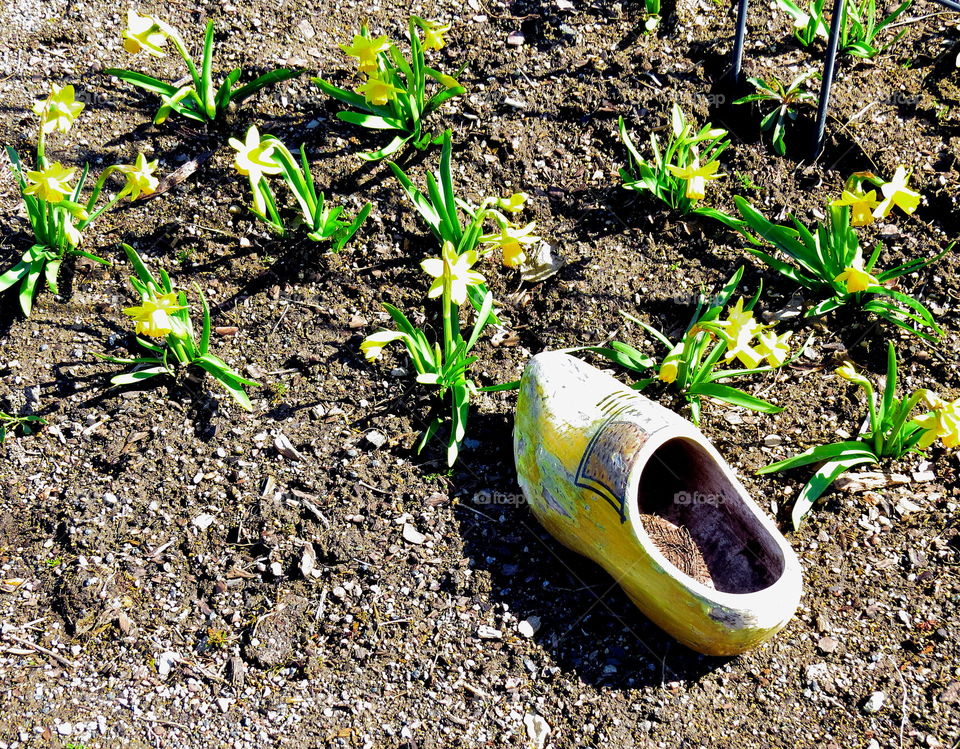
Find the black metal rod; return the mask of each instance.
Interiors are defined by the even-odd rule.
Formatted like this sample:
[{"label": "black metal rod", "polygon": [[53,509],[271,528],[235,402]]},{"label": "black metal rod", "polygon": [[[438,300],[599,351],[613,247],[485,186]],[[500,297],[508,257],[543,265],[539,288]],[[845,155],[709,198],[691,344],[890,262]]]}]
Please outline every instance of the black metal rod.
[{"label": "black metal rod", "polygon": [[743,55],[748,7],[748,0],[739,0],[738,5],[738,13],[734,45],[732,55],[731,80],[733,84],[739,84],[741,80]]},{"label": "black metal rod", "polygon": [[943,6],[955,11],[960,12],[960,4],[954,0],[934,0]]},{"label": "black metal rod", "polygon": [[822,79],[822,84],[818,104],[815,141],[811,159],[816,159],[822,151],[825,133],[826,121],[832,84],[835,73],[839,37],[844,21],[844,0],[835,0],[829,35],[828,44]]}]

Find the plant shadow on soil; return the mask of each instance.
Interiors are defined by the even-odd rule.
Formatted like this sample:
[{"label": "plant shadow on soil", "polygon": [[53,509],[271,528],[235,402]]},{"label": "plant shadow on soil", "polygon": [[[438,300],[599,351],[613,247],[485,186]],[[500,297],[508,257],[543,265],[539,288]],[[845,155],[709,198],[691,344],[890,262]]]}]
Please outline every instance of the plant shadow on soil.
[{"label": "plant shadow on soil", "polygon": [[471,560],[471,568],[488,572],[491,587],[489,598],[502,604],[520,621],[538,616],[543,624],[533,639],[552,662],[526,666],[555,667],[574,673],[587,684],[620,690],[662,685],[675,681],[695,681],[726,664],[731,658],[703,656],[679,644],[641,614],[611,577],[593,562],[566,549],[541,528],[528,509],[515,479],[509,418],[501,414],[472,416],[472,432],[485,435],[482,457],[467,452],[454,469],[452,492],[463,497],[455,512],[463,545],[463,555]]}]

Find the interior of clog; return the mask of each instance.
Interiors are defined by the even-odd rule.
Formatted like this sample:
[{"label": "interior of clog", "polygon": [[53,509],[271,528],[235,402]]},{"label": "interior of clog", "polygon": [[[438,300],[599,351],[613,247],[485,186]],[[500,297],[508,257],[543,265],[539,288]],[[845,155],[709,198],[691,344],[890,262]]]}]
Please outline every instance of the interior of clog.
[{"label": "interior of clog", "polygon": [[784,571],[784,559],[777,543],[708,452],[700,444],[685,438],[675,438],[666,442],[655,451],[643,469],[639,482],[638,505],[641,521],[648,535],[664,556],[682,572],[719,591],[744,594],[764,589],[774,583]]}]

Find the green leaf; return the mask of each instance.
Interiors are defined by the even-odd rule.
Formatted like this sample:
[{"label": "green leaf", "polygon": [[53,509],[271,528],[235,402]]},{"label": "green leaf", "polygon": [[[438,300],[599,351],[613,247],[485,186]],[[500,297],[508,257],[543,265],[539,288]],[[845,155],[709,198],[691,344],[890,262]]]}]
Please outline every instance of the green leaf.
[{"label": "green leaf", "polygon": [[472,332],[465,348],[466,353],[473,348],[487,324],[493,305],[493,294],[488,291],[484,297],[481,309],[478,311],[476,320],[474,324]]},{"label": "green leaf", "polygon": [[135,371],[114,376],[110,381],[115,385],[124,385],[133,384],[161,374],[171,374],[170,370],[165,366],[157,366],[149,368]]},{"label": "green leaf", "polygon": [[390,156],[396,152],[406,143],[412,138],[415,133],[410,134],[402,137],[398,135],[393,138],[386,146],[378,150],[365,153],[357,154],[359,158],[369,161],[376,161]]},{"label": "green leaf", "polygon": [[242,68],[235,68],[225,77],[216,94],[215,102],[217,110],[223,110],[227,108],[231,99],[231,91],[234,85],[239,79],[242,73]]},{"label": "green leaf", "polygon": [[333,244],[333,253],[339,252],[357,232],[372,210],[372,204],[367,202],[358,214],[355,220],[339,233],[335,238]]},{"label": "green leaf", "polygon": [[741,390],[725,385],[709,382],[699,382],[689,388],[687,392],[691,394],[702,395],[755,411],[773,414],[784,410],[764,400],[746,393]]},{"label": "green leaf", "polygon": [[395,118],[387,118],[376,115],[350,111],[340,111],[336,116],[342,121],[372,129],[381,130],[385,129],[400,130],[406,130],[405,123]]},{"label": "green leaf", "polygon": [[394,162],[388,162],[389,167],[414,205],[424,218],[436,236],[441,241],[446,238],[441,231],[441,217],[437,209],[414,185],[404,172]]},{"label": "green leaf", "polygon": [[452,150],[452,137],[451,132],[448,128],[443,134],[439,172],[441,189],[449,222],[456,225],[457,242],[462,234],[453,185],[451,164]]},{"label": "green leaf", "polygon": [[480,387],[476,388],[478,392],[495,392],[519,389],[520,383],[519,379],[510,382],[494,385]]},{"label": "green leaf", "polygon": [[256,78],[252,81],[240,87],[231,93],[229,100],[234,102],[238,105],[248,98],[255,94],[264,87],[284,81],[292,79],[301,75],[306,71],[297,69],[279,68],[262,75]]},{"label": "green leaf", "polygon": [[4,291],[16,284],[22,278],[27,275],[31,266],[31,262],[27,260],[22,260],[5,272],[0,278],[0,292]]},{"label": "green leaf", "polygon": [[25,317],[29,317],[32,309],[33,298],[35,287],[43,269],[46,259],[42,257],[31,262],[30,268],[21,286],[19,294],[19,301]]},{"label": "green leaf", "polygon": [[207,356],[196,359],[192,362],[201,367],[219,382],[242,408],[248,411],[252,411],[252,404],[247,394],[240,383],[243,378],[236,377],[232,377]]},{"label": "green leaf", "polygon": [[137,72],[121,69],[110,68],[103,71],[105,74],[116,77],[123,81],[156,94],[168,96],[173,96],[178,90],[176,86]]},{"label": "green leaf", "polygon": [[437,432],[441,425],[441,420],[435,417],[424,431],[418,443],[417,452],[419,454],[430,440]]},{"label": "green leaf", "polygon": [[861,465],[876,463],[876,457],[871,454],[866,456],[844,458],[834,461],[829,461],[819,468],[803,489],[794,505],[791,516],[794,529],[798,529],[803,519],[816,501],[836,479],[851,468]]},{"label": "green leaf", "polygon": [[816,446],[790,458],[772,463],[758,470],[757,475],[763,475],[778,472],[838,458],[844,459],[857,457],[872,458],[875,463],[878,459],[876,455],[868,445],[858,440],[851,440],[842,442]]},{"label": "green leaf", "polygon": [[817,317],[825,314],[844,305],[847,301],[849,297],[845,296],[836,296],[820,302],[805,313],[803,317]]},{"label": "green leaf", "polygon": [[214,118],[217,112],[212,77],[212,59],[214,43],[214,24],[212,20],[208,20],[206,24],[202,58],[201,79],[201,86],[198,91],[206,114],[210,119]]}]

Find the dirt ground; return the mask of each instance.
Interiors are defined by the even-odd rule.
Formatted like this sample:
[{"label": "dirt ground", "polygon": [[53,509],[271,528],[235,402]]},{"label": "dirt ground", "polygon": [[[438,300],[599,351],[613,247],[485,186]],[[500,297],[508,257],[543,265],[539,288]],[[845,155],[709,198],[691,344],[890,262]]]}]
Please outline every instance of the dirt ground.
[{"label": "dirt ground", "polygon": [[[423,310],[424,277],[417,264],[438,249],[384,164],[363,164],[353,154],[380,142],[333,116],[340,109],[303,76],[249,100],[221,130],[150,122],[157,101],[102,74],[110,66],[131,67],[175,80],[184,73],[174,59],[130,59],[119,44],[126,8],[98,0],[6,0],[0,24],[0,139],[29,159],[36,130],[30,106],[54,83],[73,83],[88,107],[69,134],[51,136],[49,157],[98,170],[146,151],[165,175],[197,159],[191,176],[158,198],[103,215],[85,245],[117,261],[109,269],[84,262],[65,268],[60,296],[42,292],[32,317],[23,320],[13,293],[0,298],[0,411],[40,414],[50,423],[36,435],[10,437],[0,448],[0,579],[26,582],[0,589],[0,747],[527,747],[533,714],[547,722],[551,747],[939,747],[960,743],[958,456],[938,448],[882,468],[903,478],[868,491],[833,491],[790,540],[804,565],[805,593],[797,616],[773,641],[737,659],[708,658],[682,648],[645,619],[601,570],[565,550],[539,527],[519,498],[511,447],[513,393],[479,396],[460,463],[448,471],[439,443],[415,453],[430,405],[399,349],[368,365],[357,344],[386,320],[381,302]],[[806,160],[811,114],[805,112],[780,158],[759,137],[756,114],[731,108],[721,78],[732,42],[734,10],[702,0],[666,4],[661,28],[644,35],[642,3],[572,0],[513,2],[169,2],[138,6],[171,22],[196,44],[205,18],[217,22],[217,70],[295,65],[335,81],[351,82],[353,65],[338,49],[367,18],[373,31],[401,38],[409,12],[454,23],[437,65],[451,71],[467,61],[466,92],[431,121],[454,131],[456,183],[470,199],[522,190],[533,196],[528,214],[565,264],[556,277],[529,285],[491,259],[480,268],[504,306],[504,328],[480,342],[477,381],[485,385],[517,378],[532,352],[618,339],[654,350],[623,310],[675,334],[690,316],[692,293],[717,287],[742,263],[747,291],[764,281],[764,310],[785,307],[797,290],[750,259],[738,237],[718,224],[687,220],[620,186],[617,170],[626,158],[615,127],[622,114],[639,142],[666,123],[671,102],[735,134],[709,201],[728,210],[739,193],[768,212],[813,220],[852,171],[871,169],[888,177],[903,163],[926,198],[916,214],[864,229],[864,246],[883,242],[885,264],[934,253],[960,235],[960,16],[923,0],[910,9],[903,39],[871,62],[842,57],[825,152],[815,164]],[[956,252],[901,285],[924,299],[948,332],[932,347],[852,309],[808,325],[814,339],[796,365],[746,385],[786,409],[773,417],[708,403],[702,428],[784,530],[804,473],[755,478],[761,465],[860,427],[860,398],[829,373],[845,357],[879,376],[888,339],[897,342],[905,387],[933,386],[946,396],[960,397],[960,263]],[[185,288],[198,283],[211,301],[215,325],[239,331],[214,337],[216,353],[257,379],[253,413],[242,413],[212,383],[189,378],[121,389],[107,387],[117,368],[92,354],[125,351],[134,338],[120,309],[134,303],[119,243],[128,242]],[[234,173],[228,140],[251,124],[306,149],[320,186],[352,212],[371,199],[376,208],[353,242],[338,256],[307,240],[278,240],[249,214],[246,182]],[[797,46],[786,17],[759,3],[750,13],[746,74],[783,77],[820,64],[821,53]],[[7,164],[0,178],[0,261],[8,268],[30,243]],[[415,176],[436,165],[435,151],[403,157]],[[653,388],[651,396],[680,409],[671,393]]]}]

